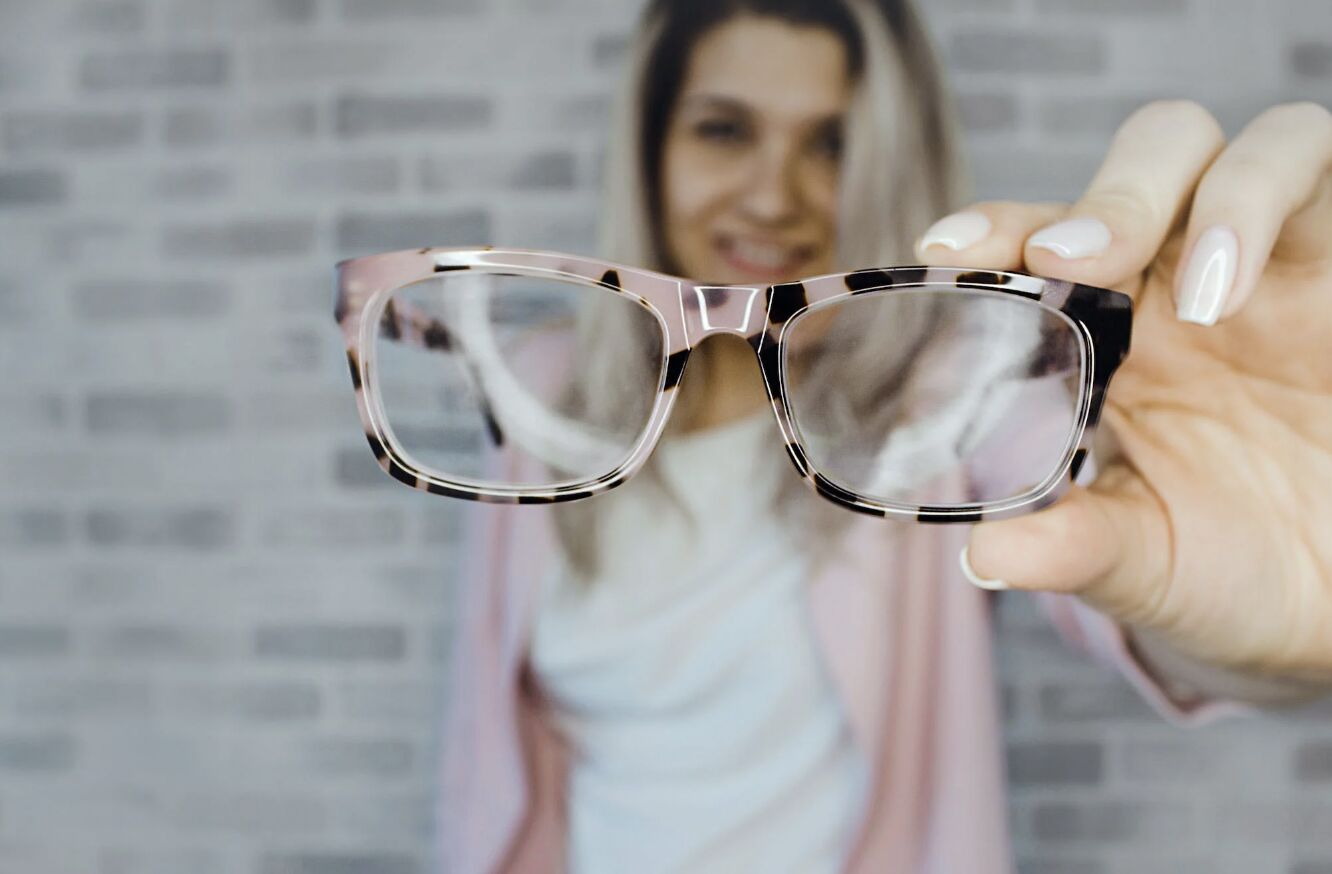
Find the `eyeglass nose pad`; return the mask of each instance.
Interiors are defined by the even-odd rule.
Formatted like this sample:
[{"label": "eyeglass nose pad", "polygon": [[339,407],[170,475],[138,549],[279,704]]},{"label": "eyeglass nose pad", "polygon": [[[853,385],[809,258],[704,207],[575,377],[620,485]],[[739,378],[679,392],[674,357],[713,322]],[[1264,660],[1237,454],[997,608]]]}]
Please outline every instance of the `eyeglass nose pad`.
[{"label": "eyeglass nose pad", "polygon": [[687,338],[691,346],[712,334],[729,333],[747,337],[761,329],[765,313],[763,288],[747,286],[703,286],[688,288],[683,297],[684,319]]}]

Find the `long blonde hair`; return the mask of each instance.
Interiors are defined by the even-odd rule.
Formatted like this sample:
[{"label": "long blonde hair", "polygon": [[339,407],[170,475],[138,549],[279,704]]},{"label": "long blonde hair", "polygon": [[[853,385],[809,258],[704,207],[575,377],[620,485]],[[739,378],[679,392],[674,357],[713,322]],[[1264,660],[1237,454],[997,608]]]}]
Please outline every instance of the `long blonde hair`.
[{"label": "long blonde hair", "polygon": [[[844,126],[844,149],[839,180],[837,271],[914,263],[913,242],[933,220],[959,207],[971,194],[953,104],[937,55],[912,0],[651,0],[630,42],[627,69],[615,102],[605,158],[599,231],[599,254],[609,260],[656,270],[672,270],[661,239],[659,172],[661,141],[693,45],[709,30],[742,13],[778,17],[795,24],[827,27],[843,39],[856,83]],[[596,566],[597,517],[614,495],[554,508],[560,539],[571,566],[589,576]],[[846,510],[817,504],[816,519],[794,510],[813,503],[791,500],[791,492],[806,488],[793,474],[779,495],[779,512],[797,535],[823,553]],[[601,322],[588,339],[599,345],[617,335]],[[861,345],[883,368],[883,356],[909,352]],[[651,462],[638,474],[661,482]],[[774,464],[780,462],[781,444],[772,440]]]}]

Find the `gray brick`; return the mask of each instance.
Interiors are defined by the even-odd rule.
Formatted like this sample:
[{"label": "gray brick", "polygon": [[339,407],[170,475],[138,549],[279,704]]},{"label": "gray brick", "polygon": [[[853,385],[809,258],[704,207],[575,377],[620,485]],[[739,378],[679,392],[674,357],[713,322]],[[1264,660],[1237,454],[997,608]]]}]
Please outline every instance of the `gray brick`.
[{"label": "gray brick", "polygon": [[71,307],[76,317],[101,324],[109,320],[138,319],[160,317],[188,319],[205,319],[219,316],[229,311],[232,305],[232,290],[224,284],[194,279],[166,280],[144,279],[99,279],[80,282],[71,289]]},{"label": "gray brick", "polygon": [[153,190],[164,200],[172,201],[216,199],[229,192],[232,186],[232,174],[226,167],[201,165],[199,166],[167,167],[159,171],[153,185]]},{"label": "gray brick", "polygon": [[1106,874],[1109,870],[1103,861],[1083,858],[1020,857],[1017,863],[1018,874]]},{"label": "gray brick", "polygon": [[210,33],[221,31],[250,31],[277,25],[309,25],[317,19],[319,8],[318,0],[235,0],[225,3],[218,3],[213,0],[169,0],[162,14],[165,25],[173,31],[199,31]]},{"label": "gray brick", "polygon": [[387,18],[419,18],[426,19],[479,13],[484,7],[482,0],[341,0],[340,9],[343,17],[352,21],[381,21]]},{"label": "gray brick", "polygon": [[68,628],[59,625],[45,624],[14,624],[11,622],[0,625],[0,660],[6,660],[22,658],[46,658],[64,656],[70,651],[70,636]]},{"label": "gray brick", "polygon": [[335,108],[335,130],[340,136],[348,137],[397,135],[426,132],[432,133],[475,130],[490,126],[494,108],[489,98],[472,95],[425,95],[391,96],[345,95],[338,99]]},{"label": "gray brick", "polygon": [[89,91],[197,88],[215,88],[226,84],[229,78],[230,59],[225,51],[218,49],[166,49],[105,52],[93,52],[84,58],[79,71],[79,83]]},{"label": "gray brick", "polygon": [[168,710],[183,717],[218,718],[257,722],[302,722],[316,719],[322,712],[322,694],[318,685],[309,681],[275,680],[221,686],[191,684],[173,688],[166,692],[164,705]]},{"label": "gray brick", "polygon": [[334,828],[357,841],[358,845],[387,846],[411,845],[424,846],[430,841],[437,827],[438,810],[434,799],[428,790],[414,794],[403,794],[362,793],[352,798],[347,798],[332,812]]},{"label": "gray brick", "polygon": [[229,656],[234,649],[226,634],[215,629],[204,627],[186,627],[156,623],[118,625],[110,628],[91,630],[88,634],[88,650],[95,656],[115,661],[147,660],[173,664],[185,661],[216,661]]},{"label": "gray brick", "polygon": [[413,773],[415,758],[412,743],[398,739],[329,738],[312,741],[307,748],[308,766],[323,777],[340,777],[357,776],[377,778],[403,777]]},{"label": "gray brick", "polygon": [[442,245],[490,244],[491,226],[489,215],[481,210],[471,209],[440,213],[395,213],[380,215],[362,213],[346,214],[336,220],[336,239],[339,252],[351,254],[369,254],[393,250]]},{"label": "gray brick", "polygon": [[100,508],[87,511],[85,519],[86,534],[94,546],[109,547],[137,546],[142,547],[212,551],[230,546],[235,540],[235,519],[229,511],[215,507],[191,507],[154,506],[138,508]]},{"label": "gray brick", "polygon": [[988,133],[1016,130],[1021,119],[1019,103],[1015,95],[991,92],[961,94],[958,98],[958,107],[963,125],[968,131]]},{"label": "gray brick", "polygon": [[125,847],[103,848],[99,849],[97,874],[183,874],[231,874],[235,869],[228,860],[228,854],[218,849],[189,848]]},{"label": "gray brick", "polygon": [[1100,723],[1108,721],[1154,722],[1159,718],[1155,712],[1130,686],[1122,682],[1096,682],[1071,684],[1043,685],[1039,692],[1040,711],[1045,718],[1054,722],[1093,722]]},{"label": "gray brick", "polygon": [[446,544],[459,542],[469,521],[466,517],[467,510],[455,507],[445,508],[432,508],[425,509],[423,514],[422,537],[425,544]]},{"label": "gray brick", "polygon": [[328,337],[327,330],[321,331],[306,327],[283,327],[276,330],[268,332],[263,341],[263,347],[255,358],[265,375],[315,372],[320,369]]},{"label": "gray brick", "polygon": [[1294,862],[1289,869],[1289,874],[1332,874],[1332,856],[1322,860],[1312,859],[1305,859]]},{"label": "gray brick", "polygon": [[54,719],[68,725],[71,721],[83,722],[88,720],[109,718],[141,720],[152,711],[154,704],[153,688],[144,679],[118,679],[102,677],[61,677],[27,681],[14,686],[8,701],[9,712],[21,719]]},{"label": "gray brick", "polygon": [[15,772],[43,772],[66,771],[73,766],[75,759],[75,744],[72,738],[64,734],[40,734],[18,735],[0,735],[0,770]]},{"label": "gray brick", "polygon": [[566,92],[548,93],[534,88],[519,94],[505,94],[500,109],[499,120],[504,127],[517,126],[546,133],[570,133],[585,134],[590,131],[601,131],[607,128],[611,104],[610,94],[600,92],[571,95]]},{"label": "gray brick", "polygon": [[263,659],[305,659],[343,661],[399,661],[405,656],[406,638],[404,630],[396,626],[368,624],[354,625],[288,624],[268,624],[256,629],[254,640],[255,653]]},{"label": "gray brick", "polygon": [[319,110],[316,103],[306,100],[291,100],[275,103],[230,103],[219,106],[200,106],[192,104],[167,108],[163,115],[161,137],[166,144],[179,148],[211,147],[231,143],[251,145],[267,143],[296,143],[313,139],[319,131]]},{"label": "gray brick", "polygon": [[250,218],[232,220],[222,223],[170,225],[164,230],[162,248],[165,257],[173,259],[192,258],[226,259],[237,258],[258,258],[305,254],[314,247],[316,236],[314,223],[308,219]]},{"label": "gray brick", "polygon": [[1133,112],[1152,100],[1152,96],[1135,94],[1106,96],[1086,95],[1075,97],[1057,96],[1044,99],[1038,107],[1038,119],[1042,131],[1051,136],[1093,135],[1099,138],[1109,139]]},{"label": "gray brick", "polygon": [[359,39],[313,42],[305,37],[288,42],[256,45],[250,48],[243,59],[249,76],[253,81],[291,87],[293,83],[335,81],[360,84],[370,77],[385,75],[418,65],[417,69],[438,62],[438,55],[413,50],[412,46],[405,46],[401,40]]},{"label": "gray brick", "polygon": [[1116,0],[1108,3],[1103,0],[1036,0],[1036,11],[1043,16],[1068,14],[1078,16],[1115,17],[1137,21],[1159,17],[1184,15],[1188,10],[1187,0]]},{"label": "gray brick", "polygon": [[397,191],[400,184],[400,171],[397,158],[386,157],[359,157],[324,159],[305,159],[288,164],[283,173],[282,187],[295,193],[308,194],[383,194]]},{"label": "gray brick", "polygon": [[388,476],[378,464],[367,447],[345,447],[335,451],[333,460],[334,480],[341,487],[354,489],[373,488],[381,489],[394,484],[394,480]]},{"label": "gray brick", "polygon": [[[351,390],[350,378],[345,378],[346,387],[304,391],[258,390],[247,395],[244,426],[247,430],[268,431],[314,431],[328,430],[344,434],[360,425]],[[368,446],[363,446],[360,451],[371,458]]]},{"label": "gray brick", "polygon": [[1332,834],[1332,807],[1323,796],[1305,798],[1293,795],[1290,800],[1272,801],[1223,801],[1217,805],[1212,831],[1229,842],[1283,845],[1310,843],[1326,847]]},{"label": "gray brick", "polygon": [[506,240],[525,248],[545,248],[558,251],[585,252],[594,250],[596,237],[596,224],[594,209],[577,209],[563,206],[566,201],[562,201],[553,208],[539,209],[535,205],[519,210],[515,210],[504,216],[502,226],[504,235],[493,240],[494,245],[504,245]]},{"label": "gray brick", "polygon": [[1043,785],[1094,785],[1102,780],[1104,752],[1099,743],[1081,742],[1031,741],[1033,742],[1009,743],[1007,751],[1007,765],[1009,780],[1014,786]]},{"label": "gray brick", "polygon": [[1295,751],[1292,772],[1296,781],[1304,783],[1325,783],[1332,782],[1332,740],[1309,740],[1299,744]]},{"label": "gray brick", "polygon": [[424,870],[419,861],[410,855],[394,852],[326,852],[270,852],[262,857],[259,868],[259,874],[423,874]]},{"label": "gray brick", "polygon": [[503,156],[493,153],[482,155],[444,156],[424,159],[421,166],[423,188],[428,191],[484,191],[502,188],[513,190],[570,189],[577,185],[577,167],[575,155],[565,150],[546,150],[533,154]]},{"label": "gray brick", "polygon": [[53,392],[26,393],[20,394],[0,393],[0,408],[8,411],[10,417],[5,426],[6,433],[12,436],[28,434],[46,434],[63,430],[69,419],[67,406],[65,398]]},{"label": "gray brick", "polygon": [[45,547],[62,545],[68,540],[68,526],[66,514],[59,509],[36,507],[21,507],[14,509],[0,509],[0,545],[7,547]]},{"label": "gray brick", "polygon": [[1131,740],[1125,743],[1121,755],[1125,775],[1133,780],[1154,782],[1173,781],[1201,781],[1216,773],[1220,766],[1220,751],[1214,745],[1205,745],[1194,740],[1164,741],[1142,740]]},{"label": "gray brick", "polygon": [[1098,801],[1084,803],[1052,802],[1036,805],[1033,814],[1034,833],[1037,838],[1057,843],[1080,842],[1116,843],[1145,841],[1179,843],[1187,839],[1192,832],[1194,823],[1190,808],[1184,804],[1142,801]]},{"label": "gray brick", "polygon": [[145,126],[142,113],[122,111],[46,111],[6,112],[3,117],[3,144],[13,155],[28,155],[64,151],[78,152],[116,149],[136,145],[142,141]]},{"label": "gray brick", "polygon": [[0,277],[0,317],[10,324],[14,324],[21,320],[27,320],[34,316],[39,296],[32,293],[32,283],[15,278]]},{"label": "gray brick", "polygon": [[143,30],[146,19],[144,6],[141,0],[86,0],[76,5],[69,19],[76,29],[83,32],[112,35],[138,34]]},{"label": "gray brick", "polygon": [[1107,53],[1104,41],[1098,36],[988,28],[984,30],[958,28],[948,41],[948,55],[954,67],[965,72],[1059,75],[1088,75],[1102,72],[1106,69]]},{"label": "gray brick", "polygon": [[425,725],[437,718],[442,706],[442,688],[438,682],[421,683],[388,682],[379,680],[372,682],[347,681],[340,684],[334,692],[340,704],[338,708],[339,715],[352,720],[376,723],[404,725]]},{"label": "gray brick", "polygon": [[1298,42],[1289,47],[1288,59],[1291,71],[1297,76],[1316,78],[1332,78],[1332,42]]},{"label": "gray brick", "polygon": [[618,68],[624,61],[628,45],[628,35],[618,34],[600,34],[594,40],[592,46],[592,61],[598,68],[609,69]]},{"label": "gray brick", "polygon": [[402,543],[405,524],[402,512],[396,508],[366,508],[351,509],[329,508],[283,509],[269,515],[262,521],[263,541],[269,547],[331,549],[345,550],[392,547]]},{"label": "gray brick", "polygon": [[0,207],[15,205],[40,205],[60,203],[65,200],[67,193],[67,181],[65,175],[58,170],[32,170],[0,171]]},{"label": "gray brick", "polygon": [[[26,99],[43,92],[51,78],[48,65],[33,62],[32,58],[13,55],[0,55],[0,94],[12,94],[23,93]],[[8,49],[6,46],[0,46],[0,50]],[[7,18],[5,24],[11,23]]]},{"label": "gray brick", "polygon": [[86,399],[85,422],[89,432],[95,435],[149,435],[160,438],[180,438],[223,433],[231,427],[231,412],[229,400],[218,392],[109,390],[91,392]]},{"label": "gray brick", "polygon": [[206,794],[193,794],[177,800],[162,811],[169,824],[181,830],[220,831],[241,834],[247,837],[271,835],[318,835],[326,826],[328,815],[323,803],[317,798],[292,794],[282,795],[253,792],[245,792],[222,794],[213,792]]}]

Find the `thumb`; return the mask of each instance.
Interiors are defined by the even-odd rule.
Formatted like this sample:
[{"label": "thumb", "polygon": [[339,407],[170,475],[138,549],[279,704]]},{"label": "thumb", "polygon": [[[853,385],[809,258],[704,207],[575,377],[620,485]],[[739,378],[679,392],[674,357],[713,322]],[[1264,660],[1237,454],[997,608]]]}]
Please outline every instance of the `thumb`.
[{"label": "thumb", "polygon": [[1074,485],[1059,502],[1034,514],[977,524],[972,528],[965,562],[986,587],[1076,594],[1092,605],[1123,621],[1142,621],[1156,612],[1171,577],[1172,538],[1165,509],[1140,476],[1124,463],[1107,465],[1090,487]]}]

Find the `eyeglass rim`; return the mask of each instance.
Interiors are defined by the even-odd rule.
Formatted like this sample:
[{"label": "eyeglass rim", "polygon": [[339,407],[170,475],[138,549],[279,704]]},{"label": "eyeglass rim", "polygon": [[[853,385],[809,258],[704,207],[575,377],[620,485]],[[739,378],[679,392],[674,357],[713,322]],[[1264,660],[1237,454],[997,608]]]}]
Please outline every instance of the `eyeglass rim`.
[{"label": "eyeglass rim", "polygon": [[[1128,353],[1132,314],[1132,299],[1118,291],[1014,271],[911,265],[836,272],[762,287],[765,312],[759,330],[745,337],[756,354],[775,417],[795,470],[820,496],[852,510],[877,516],[906,517],[925,523],[974,522],[1024,514],[1052,504],[1068,491],[1087,457],[1111,376]],[[631,478],[649,458],[668,420],[692,345],[686,329],[685,300],[689,290],[705,286],[680,277],[596,258],[545,250],[472,246],[468,247],[424,247],[345,259],[337,263],[335,317],[345,336],[349,368],[365,435],[378,463],[390,476],[415,489],[456,498],[499,504],[552,504],[584,499],[611,490]],[[1078,419],[1070,449],[1042,488],[1011,499],[977,504],[917,505],[877,500],[842,488],[811,465],[791,421],[779,342],[784,326],[813,305],[859,294],[942,285],[1016,295],[1061,312],[1075,325],[1085,364]],[[614,470],[595,478],[539,488],[482,486],[442,475],[416,464],[390,440],[369,372],[374,347],[368,332],[380,317],[383,302],[401,287],[453,270],[491,272],[519,270],[597,285],[634,300],[651,310],[663,332],[663,352],[658,389],[647,426],[628,456]],[[752,289],[756,286],[706,286],[710,288]]]}]

